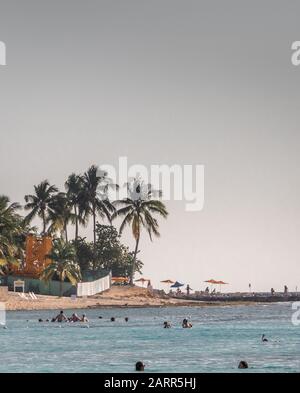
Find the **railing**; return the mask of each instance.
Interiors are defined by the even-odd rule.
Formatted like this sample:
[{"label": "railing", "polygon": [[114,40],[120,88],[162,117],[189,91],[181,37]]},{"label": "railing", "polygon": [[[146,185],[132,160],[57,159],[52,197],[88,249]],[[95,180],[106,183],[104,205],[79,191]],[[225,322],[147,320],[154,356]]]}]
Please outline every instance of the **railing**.
[{"label": "railing", "polygon": [[77,286],[77,296],[81,297],[86,296],[92,296],[102,292],[111,288],[111,271],[108,275],[95,281],[91,282],[86,282],[78,283]]}]

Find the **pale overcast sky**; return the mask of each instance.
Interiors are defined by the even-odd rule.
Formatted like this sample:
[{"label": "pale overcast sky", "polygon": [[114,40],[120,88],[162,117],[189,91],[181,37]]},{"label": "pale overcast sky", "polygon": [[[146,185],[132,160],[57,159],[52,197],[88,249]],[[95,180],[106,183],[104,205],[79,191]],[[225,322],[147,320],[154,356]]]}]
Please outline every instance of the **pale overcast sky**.
[{"label": "pale overcast sky", "polygon": [[[226,290],[247,290],[250,282],[254,290],[282,290],[284,283],[291,289],[300,288],[300,139],[299,134],[300,68],[291,65],[291,43],[300,39],[299,25],[300,1],[182,0],[98,0],[0,1],[0,40],[7,45],[7,66],[0,68],[0,193],[22,203],[24,195],[32,192],[33,186],[45,178],[61,187],[70,172],[82,172],[91,164],[116,164],[119,156],[127,156],[130,164],[205,164],[205,206],[203,211],[195,213],[186,212],[182,202],[168,202],[170,218],[161,224],[161,238],[151,243],[144,233],[140,257],[145,262],[144,275],[156,284],[162,279],[171,278],[190,284],[193,289],[205,288],[204,280],[212,278],[225,280],[231,284]],[[129,230],[123,240],[132,246]]]}]

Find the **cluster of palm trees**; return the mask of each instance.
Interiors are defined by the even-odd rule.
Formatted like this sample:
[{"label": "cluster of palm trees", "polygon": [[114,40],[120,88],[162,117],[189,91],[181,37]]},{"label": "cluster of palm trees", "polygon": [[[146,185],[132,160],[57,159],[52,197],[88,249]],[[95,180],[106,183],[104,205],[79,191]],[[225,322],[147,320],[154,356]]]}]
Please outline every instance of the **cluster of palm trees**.
[{"label": "cluster of palm trees", "polygon": [[4,196],[0,196],[0,274],[7,274],[7,269],[9,264],[14,264],[23,257],[24,250],[23,245],[26,234],[28,229],[23,219],[19,214],[21,207],[18,203],[11,203],[8,197]]},{"label": "cluster of palm trees", "polygon": [[[114,219],[121,218],[120,235],[126,226],[130,226],[136,243],[133,255],[131,276],[130,281],[132,285],[136,268],[136,261],[140,240],[142,227],[146,229],[152,241],[153,236],[159,236],[159,226],[155,215],[166,218],[168,213],[164,204],[156,196],[151,185],[145,185],[141,179],[137,178],[127,185],[127,198],[111,202],[108,196],[110,187],[118,188],[118,185],[113,184],[105,172],[99,170],[98,166],[92,165],[83,175],[71,174],[65,183],[65,192],[60,192],[56,186],[52,185],[46,180],[35,186],[33,194],[25,196],[25,204],[24,208],[28,213],[23,221],[18,214],[19,205],[15,204],[9,205],[8,199],[4,197],[0,200],[0,264],[5,265],[4,261],[15,259],[18,254],[16,239],[32,221],[36,217],[40,217],[42,224],[41,235],[50,235],[54,237],[59,233],[61,240],[59,244],[60,252],[52,255],[53,265],[53,270],[57,269],[59,274],[59,260],[63,263],[62,259],[68,254],[68,262],[73,258],[69,245],[68,226],[71,224],[75,226],[75,234],[74,238],[75,244],[79,237],[80,226],[86,226],[92,217],[93,231],[93,243],[95,249],[96,243],[96,233],[97,221],[105,219],[111,224]],[[44,276],[50,277],[52,273],[49,268]],[[5,221],[5,216],[10,216],[10,220]]]}]

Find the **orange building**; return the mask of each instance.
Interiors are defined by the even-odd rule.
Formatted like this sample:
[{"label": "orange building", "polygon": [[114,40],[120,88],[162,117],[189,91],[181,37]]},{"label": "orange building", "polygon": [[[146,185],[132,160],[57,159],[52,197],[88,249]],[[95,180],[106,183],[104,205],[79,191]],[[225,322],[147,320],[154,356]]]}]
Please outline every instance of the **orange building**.
[{"label": "orange building", "polygon": [[25,256],[25,260],[22,266],[17,267],[13,267],[13,273],[17,275],[26,277],[35,278],[39,278],[44,269],[51,263],[50,259],[46,257],[52,250],[52,238],[48,236],[41,237],[37,237],[34,235],[28,235],[26,239]]}]

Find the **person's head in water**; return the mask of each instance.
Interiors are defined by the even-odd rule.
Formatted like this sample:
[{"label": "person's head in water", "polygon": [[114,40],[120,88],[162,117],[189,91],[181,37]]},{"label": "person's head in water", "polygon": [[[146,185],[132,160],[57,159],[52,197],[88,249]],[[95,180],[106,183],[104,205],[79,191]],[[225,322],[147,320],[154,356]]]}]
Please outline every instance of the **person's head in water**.
[{"label": "person's head in water", "polygon": [[113,317],[111,317],[111,322],[114,322],[115,320],[115,318]]},{"label": "person's head in water", "polygon": [[248,367],[248,363],[246,361],[242,360],[242,362],[241,360],[238,366],[239,369],[247,369]]},{"label": "person's head in water", "polygon": [[170,322],[166,321],[164,323],[164,328],[170,328],[171,326]]},{"label": "person's head in water", "polygon": [[65,313],[64,312],[62,309],[60,312],[61,315]]},{"label": "person's head in water", "polygon": [[139,361],[136,363],[136,371],[144,371],[145,366],[143,362]]},{"label": "person's head in water", "polygon": [[125,317],[125,322],[128,322],[129,320],[129,318],[127,317]]}]

